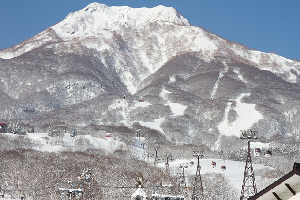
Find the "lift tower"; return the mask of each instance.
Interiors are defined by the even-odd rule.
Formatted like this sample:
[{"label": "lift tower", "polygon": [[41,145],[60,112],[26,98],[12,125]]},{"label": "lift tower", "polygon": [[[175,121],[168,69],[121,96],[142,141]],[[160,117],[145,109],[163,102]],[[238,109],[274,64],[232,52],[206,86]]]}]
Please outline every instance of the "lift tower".
[{"label": "lift tower", "polygon": [[170,174],[169,163],[169,159],[172,159],[172,155],[171,154],[167,154],[166,157],[166,164],[165,162],[166,172],[169,176]]},{"label": "lift tower", "polygon": [[242,131],[241,129],[242,134],[241,139],[247,139],[248,143],[248,150],[247,155],[245,168],[244,172],[244,176],[240,200],[244,200],[249,198],[257,193],[257,190],[255,182],[255,178],[253,170],[251,157],[250,142],[252,140],[257,139],[256,132],[257,131],[248,130]]},{"label": "lift tower", "polygon": [[200,163],[200,158],[203,158],[203,151],[193,151],[195,157],[197,157],[198,162],[197,164],[197,168],[196,172],[194,185],[192,197],[192,200],[203,200],[204,198],[203,190],[202,181],[200,173],[200,168],[201,170]]}]

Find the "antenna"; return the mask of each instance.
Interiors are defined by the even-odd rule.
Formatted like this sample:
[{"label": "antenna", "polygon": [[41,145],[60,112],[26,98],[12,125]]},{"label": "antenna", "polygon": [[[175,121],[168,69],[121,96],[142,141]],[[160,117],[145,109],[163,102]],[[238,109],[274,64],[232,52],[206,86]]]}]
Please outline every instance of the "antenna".
[{"label": "antenna", "polygon": [[257,193],[257,190],[255,182],[255,178],[252,165],[250,146],[250,141],[256,139],[257,139],[256,132],[249,129],[250,130],[246,130],[242,131],[241,129],[242,135],[240,138],[241,139],[247,139],[248,141],[248,150],[247,155],[245,168],[244,172],[244,176],[241,194],[240,199],[241,200],[247,199]]}]

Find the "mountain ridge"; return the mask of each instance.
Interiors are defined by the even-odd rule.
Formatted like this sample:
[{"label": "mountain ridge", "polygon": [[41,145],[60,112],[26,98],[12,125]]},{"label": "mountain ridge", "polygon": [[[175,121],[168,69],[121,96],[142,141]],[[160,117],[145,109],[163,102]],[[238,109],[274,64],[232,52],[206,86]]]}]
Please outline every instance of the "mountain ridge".
[{"label": "mountain ridge", "polygon": [[[193,138],[208,132],[212,137],[203,140],[210,146],[222,131],[217,128],[223,119],[229,120],[229,124],[238,120],[239,116],[235,110],[234,103],[231,108],[226,110],[228,101],[234,101],[244,94],[251,94],[239,100],[239,104],[247,103],[257,105],[252,108],[265,113],[264,118],[256,123],[266,127],[268,123],[261,121],[273,115],[278,115],[273,125],[277,131],[282,130],[279,126],[291,123],[284,115],[291,115],[295,120],[297,111],[291,111],[285,106],[290,98],[298,98],[298,94],[283,90],[287,88],[293,88],[297,91],[300,73],[299,62],[289,60],[274,54],[250,50],[244,46],[227,40],[210,33],[199,27],[192,26],[183,20],[183,24],[179,24],[162,21],[147,21],[142,27],[131,24],[113,24],[114,30],[102,29],[89,35],[74,38],[72,32],[63,33],[71,36],[62,38],[57,31],[64,23],[70,27],[88,16],[81,26],[77,26],[79,33],[83,27],[90,30],[87,24],[94,25],[94,13],[113,12],[112,15],[122,16],[123,11],[136,10],[128,7],[108,7],[102,4],[90,4],[82,10],[69,14],[64,20],[22,43],[11,48],[0,51],[2,58],[4,54],[16,56],[9,59],[3,59],[0,65],[6,73],[1,80],[0,84],[4,94],[1,98],[6,102],[11,98],[11,103],[2,104],[3,119],[21,119],[33,122],[29,118],[48,116],[49,111],[58,122],[63,121],[64,114],[55,110],[64,109],[71,113],[67,121],[73,126],[81,123],[87,126],[91,124],[104,124],[130,127],[137,123],[147,125],[152,124],[161,134],[165,134],[170,141],[175,141],[186,128],[190,130],[185,140],[180,142],[193,142]],[[171,8],[159,6],[152,9],[142,8],[142,12],[147,10],[148,14],[155,10],[155,16],[166,9],[170,10],[170,15],[181,19],[181,15]],[[182,115],[175,115],[172,111],[173,105],[188,106]],[[76,118],[76,112],[68,110],[72,107],[76,108],[79,113],[89,116],[85,119]],[[295,125],[291,124],[281,133],[284,135],[296,129]],[[126,103],[120,103],[119,98],[123,95],[127,96]],[[143,106],[134,104],[138,99],[146,102]],[[50,124],[56,120],[51,119],[47,122],[37,121],[35,125],[39,123]],[[96,103],[102,98],[106,100],[103,104]],[[79,105],[93,109],[82,110]],[[88,112],[94,113],[97,119],[93,118]],[[192,122],[195,124],[191,128],[186,126]],[[176,119],[179,125],[173,124]],[[271,111],[266,112],[268,106]],[[196,133],[201,129],[203,133]],[[268,132],[269,137],[273,134]]]}]

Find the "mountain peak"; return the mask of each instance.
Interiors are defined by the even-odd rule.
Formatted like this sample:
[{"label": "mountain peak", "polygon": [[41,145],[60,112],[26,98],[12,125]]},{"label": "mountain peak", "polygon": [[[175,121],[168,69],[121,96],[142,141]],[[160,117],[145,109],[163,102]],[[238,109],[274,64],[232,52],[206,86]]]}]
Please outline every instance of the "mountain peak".
[{"label": "mountain peak", "polygon": [[91,3],[83,9],[86,11],[91,11],[89,12],[99,11],[109,8],[104,4],[99,3],[95,2],[92,2],[94,3]]},{"label": "mountain peak", "polygon": [[90,4],[84,8],[78,11],[69,14],[64,20],[57,24],[52,27],[58,35],[63,38],[89,36],[94,35],[98,33],[102,30],[118,30],[122,26],[141,26],[145,25],[150,22],[158,21],[176,24],[181,25],[189,25],[188,20],[183,17],[177,10],[171,7],[167,7],[160,5],[153,8],[133,8],[126,6],[112,6],[110,7],[104,4],[96,3],[95,2]]}]

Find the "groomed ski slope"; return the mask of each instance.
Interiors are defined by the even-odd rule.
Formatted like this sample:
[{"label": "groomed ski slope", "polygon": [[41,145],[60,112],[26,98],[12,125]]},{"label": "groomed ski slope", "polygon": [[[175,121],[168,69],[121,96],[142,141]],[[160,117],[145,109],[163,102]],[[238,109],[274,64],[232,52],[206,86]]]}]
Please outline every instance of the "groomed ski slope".
[{"label": "groomed ski slope", "polygon": [[[217,159],[201,159],[200,162],[201,169],[200,174],[203,175],[209,173],[218,173],[222,174],[237,191],[240,191],[242,187],[243,180],[244,174],[245,162]],[[179,159],[181,160],[176,160],[169,162],[170,170],[170,174],[176,177],[176,173],[182,173],[182,168],[179,168],[181,164],[187,164],[188,166],[189,167],[185,169],[185,174],[187,183],[187,187],[192,187],[192,182],[193,184],[195,173],[196,175],[197,164],[197,160],[195,159]],[[272,169],[269,167],[267,167],[261,164],[254,164],[253,166],[254,170],[263,169],[263,168]],[[158,163],[158,167],[165,168],[165,163]],[[212,161],[216,162],[216,167],[214,168],[211,167],[211,163]],[[222,164],[226,166],[226,171],[222,171],[221,168]],[[256,182],[260,180],[260,176],[255,176],[255,178]],[[193,161],[194,165],[190,166],[190,162]],[[205,185],[205,183],[202,184]]]}]

